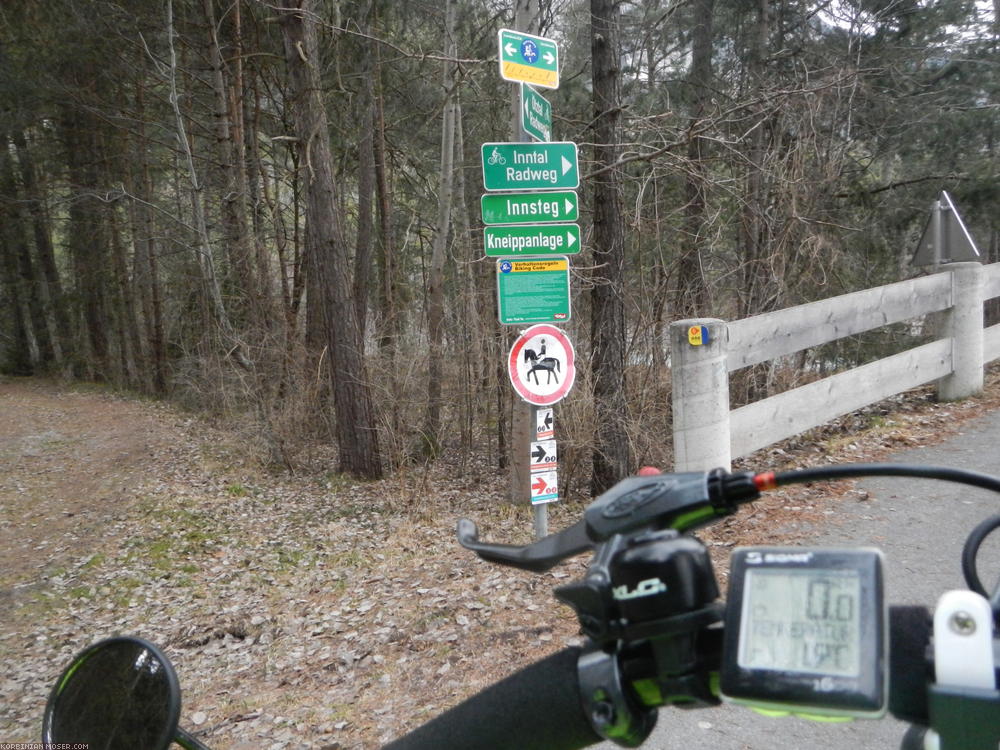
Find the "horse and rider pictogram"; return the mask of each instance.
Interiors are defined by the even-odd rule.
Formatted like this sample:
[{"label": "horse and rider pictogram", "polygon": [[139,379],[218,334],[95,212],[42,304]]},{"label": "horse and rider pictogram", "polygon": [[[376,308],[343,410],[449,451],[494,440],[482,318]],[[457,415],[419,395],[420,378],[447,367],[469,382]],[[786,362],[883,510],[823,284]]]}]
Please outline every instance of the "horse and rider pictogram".
[{"label": "horse and rider pictogram", "polygon": [[530,381],[533,375],[536,384],[540,384],[538,378],[538,372],[541,371],[547,373],[546,384],[549,384],[554,377],[557,384],[559,383],[560,360],[554,357],[546,356],[546,343],[545,338],[541,338],[540,350],[537,354],[534,349],[524,348],[524,363],[531,363],[527,372],[526,379]]},{"label": "horse and rider pictogram", "polygon": [[562,398],[572,387],[575,376],[574,350],[564,331],[550,324],[540,324],[531,327],[522,333],[513,346],[508,363],[508,371],[514,388],[522,398],[530,403],[542,406],[554,403]]}]

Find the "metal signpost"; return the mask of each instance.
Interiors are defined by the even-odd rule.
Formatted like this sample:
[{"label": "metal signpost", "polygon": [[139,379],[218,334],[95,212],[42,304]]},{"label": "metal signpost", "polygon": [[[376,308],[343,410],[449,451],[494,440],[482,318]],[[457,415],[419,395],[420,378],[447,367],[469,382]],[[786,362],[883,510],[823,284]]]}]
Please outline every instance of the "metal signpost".
[{"label": "metal signpost", "polygon": [[[485,254],[496,259],[498,318],[503,325],[538,324],[521,333],[507,362],[512,383],[519,396],[530,405],[531,415],[515,408],[513,443],[518,451],[530,446],[527,466],[515,455],[512,473],[512,498],[524,492],[524,478],[529,477],[528,491],[535,510],[535,539],[547,535],[546,503],[558,500],[557,455],[552,404],[562,398],[574,384],[575,368],[572,345],[564,333],[550,324],[570,321],[569,256],[582,250],[577,189],[580,181],[577,147],[573,142],[552,142],[552,105],[530,86],[557,89],[559,85],[558,47],[553,40],[509,29],[498,31],[498,58],[501,78],[520,84],[519,114],[512,124],[516,141],[482,144],[483,186],[489,193],[481,198]],[[528,19],[519,16],[518,24],[530,25]]]},{"label": "metal signpost", "polygon": [[556,89],[559,85],[558,48],[556,42],[550,39],[508,29],[499,29],[498,39],[500,74],[504,80],[532,84],[540,87]]}]

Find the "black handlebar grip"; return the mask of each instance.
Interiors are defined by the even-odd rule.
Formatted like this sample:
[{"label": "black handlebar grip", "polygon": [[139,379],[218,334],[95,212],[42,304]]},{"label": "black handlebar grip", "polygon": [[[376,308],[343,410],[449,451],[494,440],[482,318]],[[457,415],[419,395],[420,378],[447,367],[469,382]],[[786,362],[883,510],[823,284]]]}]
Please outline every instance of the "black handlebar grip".
[{"label": "black handlebar grip", "polygon": [[404,736],[384,746],[384,750],[438,750],[451,747],[466,750],[573,750],[598,743],[603,740],[594,730],[584,713],[579,688],[577,666],[581,651],[578,647],[565,649],[527,667],[495,684]]},{"label": "black handlebar grip", "polygon": [[889,710],[895,717],[913,724],[927,724],[929,720],[928,697],[928,685],[933,682],[933,673],[927,657],[927,649],[932,635],[932,616],[924,606],[892,606],[889,610]]}]

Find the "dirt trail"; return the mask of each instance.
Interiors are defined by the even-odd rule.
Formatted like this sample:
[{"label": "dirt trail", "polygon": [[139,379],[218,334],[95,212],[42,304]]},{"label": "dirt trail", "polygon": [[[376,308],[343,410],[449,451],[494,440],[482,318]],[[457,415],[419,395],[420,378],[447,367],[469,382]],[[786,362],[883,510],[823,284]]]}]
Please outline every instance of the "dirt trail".
[{"label": "dirt trail", "polygon": [[[497,678],[517,659],[529,660],[553,648],[552,617],[540,617],[550,581],[489,570],[471,555],[455,555],[455,504],[469,510],[499,507],[500,483],[493,489],[472,471],[468,481],[442,480],[433,468],[372,483],[358,483],[329,472],[324,447],[316,446],[316,470],[295,476],[263,472],[248,459],[246,442],[160,403],[123,399],[100,390],[64,388],[31,380],[0,380],[0,743],[37,741],[46,698],[53,681],[72,656],[87,644],[117,633],[138,634],[162,646],[177,669],[184,694],[182,725],[202,736],[213,749],[368,748],[402,732],[399,726]],[[561,613],[560,633],[571,637],[569,618]],[[469,654],[485,654],[488,668]],[[498,522],[513,526],[509,512]]]},{"label": "dirt trail", "polygon": [[0,598],[7,599],[37,575],[38,568],[63,566],[69,556],[78,557],[105,537],[107,526],[133,504],[140,482],[149,475],[147,464],[155,452],[177,439],[177,431],[151,404],[128,401],[100,391],[71,391],[56,385],[33,380],[0,382],[0,582]]}]

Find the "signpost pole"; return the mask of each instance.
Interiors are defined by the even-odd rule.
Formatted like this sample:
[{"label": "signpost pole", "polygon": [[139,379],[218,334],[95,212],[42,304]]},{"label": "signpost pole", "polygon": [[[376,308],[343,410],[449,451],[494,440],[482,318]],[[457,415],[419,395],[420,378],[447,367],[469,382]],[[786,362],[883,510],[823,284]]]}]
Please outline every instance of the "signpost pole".
[{"label": "signpost pole", "polygon": [[[511,445],[512,453],[510,483],[511,500],[516,503],[530,502],[531,494],[530,449],[534,434],[535,406],[515,396],[513,405]],[[519,0],[515,5],[515,28],[530,34],[537,31],[539,8],[537,0]],[[511,85],[511,123],[512,141],[531,142],[532,138],[521,128],[521,112],[520,89],[519,85]],[[548,532],[547,507],[543,504],[534,506],[534,535],[536,540],[546,536]]]},{"label": "signpost pole", "polygon": [[932,223],[933,233],[933,253],[932,272],[937,273],[940,269],[941,262],[945,255],[944,250],[944,239],[945,235],[944,226],[944,204],[939,198],[933,205]]}]

